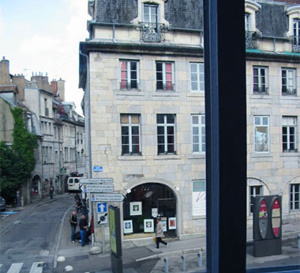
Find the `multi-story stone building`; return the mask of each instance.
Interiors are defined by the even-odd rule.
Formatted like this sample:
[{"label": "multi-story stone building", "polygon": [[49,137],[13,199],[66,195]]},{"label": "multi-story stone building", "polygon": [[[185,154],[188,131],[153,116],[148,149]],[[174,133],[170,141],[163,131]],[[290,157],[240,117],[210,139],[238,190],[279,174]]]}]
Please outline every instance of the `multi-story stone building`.
[{"label": "multi-story stone building", "polygon": [[[0,94],[3,99],[14,107],[21,107],[25,109],[27,113],[27,126],[29,131],[38,136],[38,144],[35,155],[36,160],[36,164],[30,180],[22,189],[23,204],[25,204],[49,195],[49,191],[50,185],[54,186],[56,193],[61,193],[67,191],[67,178],[71,175],[83,174],[85,167],[85,153],[83,133],[84,133],[84,118],[77,114],[73,103],[68,103],[64,101],[65,93],[63,80],[54,80],[49,84],[48,76],[38,75],[33,75],[30,80],[26,80],[23,75],[11,75],[9,72],[9,61],[4,59],[0,63]],[[0,128],[3,128],[0,139],[8,143],[12,142],[13,121],[9,108],[5,102],[1,100],[2,109],[1,113],[5,113],[5,121]]]},{"label": "multi-story stone building", "polygon": [[[153,229],[147,228],[146,223],[152,223],[158,213],[163,217],[167,236],[182,236],[205,232],[206,211],[205,134],[203,32],[203,8],[202,1],[139,0],[135,1],[122,0],[114,1],[90,0],[88,6],[92,20],[88,22],[89,39],[80,44],[80,86],[85,90],[85,108],[87,140],[87,173],[89,177],[113,177],[115,190],[125,195],[121,213],[124,238],[150,237]],[[300,181],[298,143],[299,139],[300,31],[300,6],[290,2],[274,1],[245,1],[245,20],[247,89],[247,148],[248,152],[247,191],[247,215],[250,226],[252,222],[252,196],[277,194],[282,196],[283,219],[299,217]],[[102,172],[93,172],[94,166],[101,166]]]}]

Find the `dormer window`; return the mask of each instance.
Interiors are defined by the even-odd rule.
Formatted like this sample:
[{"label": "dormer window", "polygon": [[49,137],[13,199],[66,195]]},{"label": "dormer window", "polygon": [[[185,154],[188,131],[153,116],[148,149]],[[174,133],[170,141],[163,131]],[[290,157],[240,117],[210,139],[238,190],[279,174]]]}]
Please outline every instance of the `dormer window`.
[{"label": "dormer window", "polygon": [[138,17],[133,20],[132,19],[132,23],[140,28],[141,32],[141,40],[144,42],[160,42],[164,41],[164,34],[168,28],[169,24],[164,18],[164,2],[167,0],[157,0],[153,1],[145,0],[138,0]]},{"label": "dormer window", "polygon": [[252,1],[246,0],[245,3],[245,32],[246,44],[246,48],[256,48],[256,44],[255,33],[259,32],[259,31],[256,27],[256,12],[262,7],[257,3]]},{"label": "dormer window", "polygon": [[287,15],[289,19],[289,29],[287,33],[286,34],[287,37],[291,38],[292,44],[292,51],[296,52],[300,52],[300,6],[293,6],[286,9]]}]

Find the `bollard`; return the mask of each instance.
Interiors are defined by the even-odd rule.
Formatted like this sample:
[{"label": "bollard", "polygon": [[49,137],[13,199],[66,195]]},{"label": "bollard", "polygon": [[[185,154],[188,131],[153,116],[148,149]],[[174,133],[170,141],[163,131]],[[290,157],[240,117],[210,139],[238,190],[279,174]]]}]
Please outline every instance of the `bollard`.
[{"label": "bollard", "polygon": [[186,271],[186,260],[184,254],[182,257],[181,255],[182,263],[182,270],[185,271]]},{"label": "bollard", "polygon": [[298,234],[298,249],[300,249],[300,234]]},{"label": "bollard", "polygon": [[165,273],[166,273],[170,272],[168,270],[168,258],[164,258],[165,266]]},{"label": "bollard", "polygon": [[201,251],[199,252],[198,252],[197,256],[198,254],[198,267],[201,268],[202,266],[202,251]]}]

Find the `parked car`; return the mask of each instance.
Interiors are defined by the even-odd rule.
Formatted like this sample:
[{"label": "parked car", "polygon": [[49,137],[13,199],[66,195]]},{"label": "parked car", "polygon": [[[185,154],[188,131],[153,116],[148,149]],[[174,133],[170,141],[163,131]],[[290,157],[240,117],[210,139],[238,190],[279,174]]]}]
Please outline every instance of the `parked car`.
[{"label": "parked car", "polygon": [[0,211],[4,211],[6,208],[6,202],[4,198],[0,196]]}]

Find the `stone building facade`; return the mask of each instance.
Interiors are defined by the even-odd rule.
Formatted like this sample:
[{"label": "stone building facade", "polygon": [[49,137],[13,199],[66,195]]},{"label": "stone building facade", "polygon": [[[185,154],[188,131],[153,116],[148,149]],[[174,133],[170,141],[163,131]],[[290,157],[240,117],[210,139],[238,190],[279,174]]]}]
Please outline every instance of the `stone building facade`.
[{"label": "stone building facade", "polygon": [[[88,22],[89,38],[80,44],[80,86],[85,92],[85,107],[87,140],[87,175],[92,178],[110,177],[114,179],[114,190],[125,195],[121,210],[124,240],[128,239],[153,236],[153,229],[146,227],[147,222],[153,225],[158,213],[163,218],[167,237],[181,237],[193,234],[205,233],[206,220],[205,203],[206,188],[205,157],[204,61],[203,54],[203,10],[202,1],[139,0],[135,1],[123,0],[113,1],[95,0],[89,2],[89,10],[92,20]],[[282,196],[284,219],[299,218],[299,194],[300,181],[298,145],[299,141],[300,29],[300,6],[285,2],[262,1],[245,1],[245,21],[247,88],[247,148],[248,152],[247,191],[247,219],[252,223],[251,196],[277,194]],[[94,166],[102,166],[102,172],[93,172]]]},{"label": "stone building facade", "polygon": [[27,112],[27,127],[28,131],[37,136],[38,144],[35,154],[36,164],[30,180],[27,184],[22,186],[22,204],[27,204],[35,200],[49,196],[49,189],[51,185],[54,186],[55,192],[57,194],[67,191],[67,178],[71,175],[83,174],[85,170],[85,163],[84,118],[76,113],[74,103],[69,103],[64,101],[65,93],[63,80],[53,80],[50,85],[48,76],[42,75],[33,75],[29,81],[22,75],[11,75],[9,71],[9,61],[4,58],[0,62],[0,105],[2,106],[0,112],[1,121],[0,126],[0,141],[4,141],[9,145],[13,142],[12,131],[13,133],[14,123],[12,115],[10,111],[10,107],[21,107]]}]

